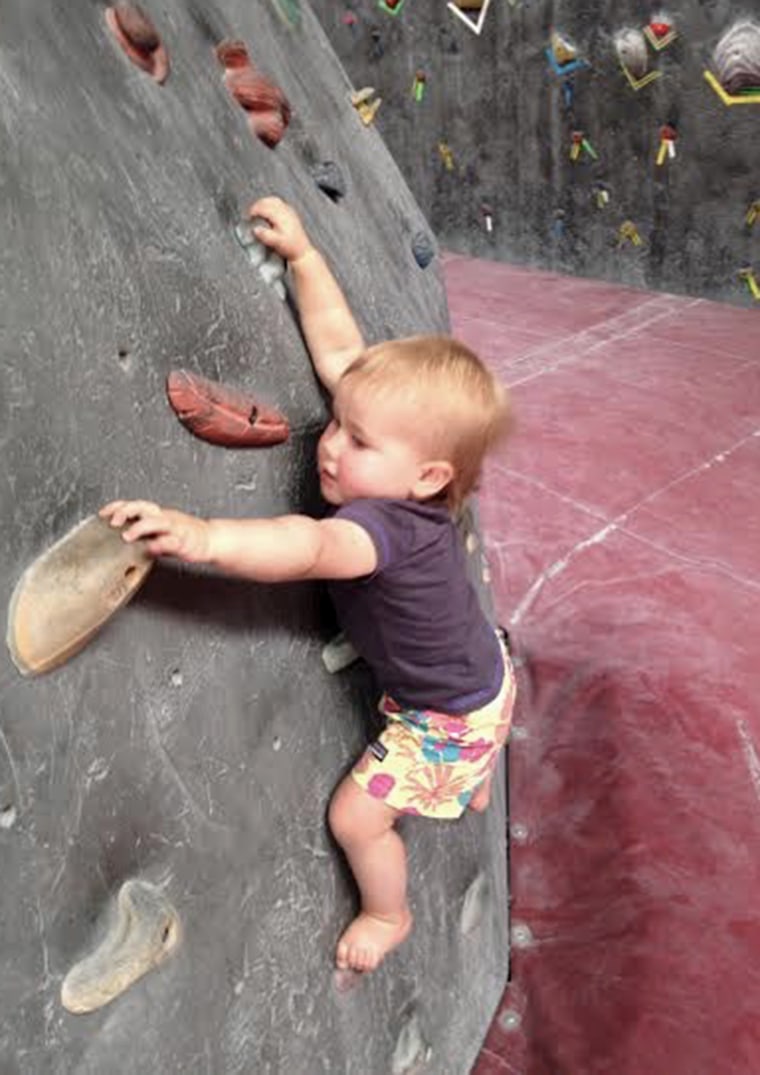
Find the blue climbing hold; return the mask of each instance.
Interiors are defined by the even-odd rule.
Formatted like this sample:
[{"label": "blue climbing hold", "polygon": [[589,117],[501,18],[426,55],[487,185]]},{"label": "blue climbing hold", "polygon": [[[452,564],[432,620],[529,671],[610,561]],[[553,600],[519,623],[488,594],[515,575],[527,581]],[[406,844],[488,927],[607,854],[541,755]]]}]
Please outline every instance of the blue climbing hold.
[{"label": "blue climbing hold", "polygon": [[423,231],[419,231],[412,237],[412,251],[416,261],[420,268],[424,269],[428,266],[435,256],[435,249],[432,241],[428,234]]}]

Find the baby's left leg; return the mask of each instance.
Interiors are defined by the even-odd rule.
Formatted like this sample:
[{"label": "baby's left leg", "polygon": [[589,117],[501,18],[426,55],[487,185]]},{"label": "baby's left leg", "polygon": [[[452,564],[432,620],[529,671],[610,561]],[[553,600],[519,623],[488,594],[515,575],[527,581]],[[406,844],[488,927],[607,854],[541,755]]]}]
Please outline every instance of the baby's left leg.
[{"label": "baby's left leg", "polygon": [[407,882],[406,855],[403,842],[393,826],[400,813],[362,788],[348,775],[337,788],[329,808],[329,822],[332,833],[346,854],[361,895],[361,911],[339,939],[336,954],[336,965],[341,970],[370,971],[375,969],[386,955],[405,940],[411,929],[412,917],[408,907],[406,890]]}]

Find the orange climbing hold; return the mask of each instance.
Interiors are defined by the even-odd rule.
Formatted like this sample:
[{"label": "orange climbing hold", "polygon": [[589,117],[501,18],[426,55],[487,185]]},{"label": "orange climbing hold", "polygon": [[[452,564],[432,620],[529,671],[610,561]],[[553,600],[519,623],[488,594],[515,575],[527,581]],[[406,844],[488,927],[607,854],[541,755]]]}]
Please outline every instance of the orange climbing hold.
[{"label": "orange climbing hold", "polygon": [[253,447],[274,445],[288,440],[290,423],[275,409],[261,405],[252,395],[239,389],[210,380],[186,370],[176,370],[167,375],[166,389],[169,402],[182,423],[199,438],[211,443],[228,447]]},{"label": "orange climbing hold", "polygon": [[168,54],[150,17],[136,4],[120,3],[105,9],[105,20],[111,32],[130,60],[162,85],[169,73],[169,65]]},{"label": "orange climbing hold", "polygon": [[241,41],[223,41],[216,49],[216,56],[225,69],[224,80],[229,92],[248,114],[249,126],[253,134],[271,148],[275,147],[282,138],[291,118],[291,105],[278,86],[263,76],[257,68],[251,63],[245,43]]}]

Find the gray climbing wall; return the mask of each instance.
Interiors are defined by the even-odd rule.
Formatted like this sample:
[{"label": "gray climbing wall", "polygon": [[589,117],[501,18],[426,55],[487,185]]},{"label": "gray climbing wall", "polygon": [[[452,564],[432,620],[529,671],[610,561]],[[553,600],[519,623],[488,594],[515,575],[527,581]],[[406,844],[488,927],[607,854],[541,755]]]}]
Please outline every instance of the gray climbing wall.
[{"label": "gray climbing wall", "polygon": [[[313,7],[356,85],[372,84],[383,98],[376,124],[443,245],[457,251],[643,286],[722,299],[742,305],[757,305],[737,270],[751,264],[760,282],[760,214],[753,226],[746,223],[747,208],[760,197],[760,104],[725,107],[703,77],[717,42],[736,20],[752,16],[760,24],[759,4],[727,0],[677,0],[662,4],[632,0],[491,0],[478,37],[448,10],[446,0],[407,0],[396,16],[387,15],[374,0],[315,0]],[[679,38],[660,53],[648,48],[650,68],[662,72],[657,80],[635,92],[626,81],[613,48],[613,36],[624,27],[641,28],[662,7],[672,16]],[[544,53],[552,27],[564,32],[591,66],[574,76],[574,97],[568,110],[559,78],[551,71]],[[668,122],[677,124],[676,159],[656,166],[660,127]],[[572,130],[583,129],[600,159],[584,154],[576,165],[569,157]],[[632,219],[643,241],[638,248],[619,236],[620,224]],[[427,74],[425,95],[420,103],[411,94],[416,70]],[[454,168],[448,171],[436,147],[444,140],[454,153]],[[594,193],[597,181],[607,185],[610,201],[600,210]],[[486,231],[483,204],[492,207],[493,232]]]},{"label": "gray climbing wall", "polygon": [[[0,1071],[5,1075],[139,1073],[397,1073],[427,1069],[439,1075],[468,1072],[504,985],[508,965],[504,793],[489,813],[454,824],[409,821],[404,827],[411,859],[411,896],[418,923],[413,938],[383,969],[348,994],[334,992],[331,964],[336,937],[356,908],[354,889],[326,830],[325,813],[331,790],[364,744],[372,722],[372,693],[361,667],[330,677],[319,655],[333,628],[325,595],[319,585],[260,586],[161,564],[136,598],[70,664],[39,678],[21,679],[4,648],[0,660]],[[6,0],[0,27],[0,433],[4,463],[0,471],[0,589],[6,602],[26,565],[112,496],[147,496],[210,515],[270,514],[319,508],[312,458],[325,411],[292,310],[258,280],[231,230],[252,198],[273,191],[294,202],[336,270],[369,340],[447,327],[447,307],[436,261],[424,273],[413,261],[409,238],[426,223],[376,132],[363,127],[347,100],[349,84],[306,3],[298,26],[289,26],[265,0],[144,0],[169,50],[173,70],[162,88],[129,62],[106,33],[101,3]],[[77,1017],[62,1009],[59,990],[66,971],[93,945],[121,884],[132,877],[161,885],[180,916],[184,938],[174,956],[101,1011]],[[293,429],[290,443],[270,449],[233,452],[197,441],[179,424],[164,398],[164,377],[178,366],[252,389],[287,413]],[[253,60],[278,82],[293,104],[293,122],[275,151],[256,141],[223,87],[211,46],[226,35],[247,40]],[[341,164],[349,191],[337,205],[311,183],[309,166],[326,158]]]}]

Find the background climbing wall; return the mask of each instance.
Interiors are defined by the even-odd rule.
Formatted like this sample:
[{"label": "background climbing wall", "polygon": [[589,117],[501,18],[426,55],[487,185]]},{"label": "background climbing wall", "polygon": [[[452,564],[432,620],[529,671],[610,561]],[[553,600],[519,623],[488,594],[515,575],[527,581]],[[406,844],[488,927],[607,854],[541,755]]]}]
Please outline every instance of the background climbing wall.
[{"label": "background climbing wall", "polygon": [[[487,816],[406,825],[417,927],[412,940],[362,987],[341,995],[333,989],[332,960],[336,937],[355,909],[354,892],[324,823],[330,792],[368,737],[372,694],[360,667],[330,677],[319,656],[333,629],[325,595],[318,585],[262,586],[160,564],[137,597],[72,662],[40,678],[22,679],[4,649],[0,659],[0,955],[0,1072],[11,1073],[371,1073],[418,1071],[425,1058],[438,1075],[468,1072],[503,988],[508,964],[504,793]],[[423,271],[411,256],[411,236],[426,224],[376,131],[364,127],[348,101],[348,82],[307,4],[287,4],[291,25],[273,2],[145,0],[169,53],[171,73],[162,87],[126,59],[106,30],[103,5],[84,0],[53,6],[37,0],[7,0],[0,30],[0,274],[1,590],[6,602],[25,567],[111,497],[143,495],[210,515],[270,514],[318,508],[312,454],[326,414],[291,307],[261,281],[232,234],[239,215],[254,197],[274,191],[293,202],[332,264],[370,341],[448,326],[438,262]],[[70,1016],[59,1003],[62,977],[99,938],[104,914],[124,882],[134,877],[161,886],[182,919],[182,942],[170,960],[92,1016]],[[165,375],[179,367],[253,390],[288,414],[292,440],[276,448],[234,452],[197,440],[180,425],[164,398]],[[227,94],[212,45],[237,36],[293,103],[293,120],[276,150],[252,138],[245,115]],[[342,168],[348,193],[335,203],[310,179],[310,166],[328,158]],[[477,550],[470,558],[476,580],[484,570]]]},{"label": "background climbing wall", "polygon": [[[738,270],[751,264],[760,280],[760,215],[750,224],[747,211],[760,196],[760,103],[726,107],[704,79],[716,43],[736,21],[752,15],[760,27],[757,7],[728,0],[677,0],[664,6],[679,36],[659,53],[647,45],[649,69],[661,75],[636,92],[626,79],[614,49],[614,36],[624,28],[642,29],[662,6],[640,0],[490,0],[478,37],[440,0],[405,0],[393,16],[374,0],[315,0],[314,6],[356,86],[372,85],[384,100],[374,120],[442,243],[454,250],[644,286],[713,297],[749,306],[756,302]],[[589,66],[574,73],[570,101],[545,55],[552,29],[563,32]],[[676,157],[656,166],[662,126],[676,125]],[[582,130],[599,160],[584,150],[576,163],[570,157],[573,130]],[[643,242],[637,246],[619,230],[630,219]],[[412,93],[417,70],[427,75],[421,101]],[[449,169],[439,147],[441,141],[452,150],[454,167]],[[604,184],[609,200],[600,204],[598,184]],[[490,208],[493,230],[488,232],[485,207]]]}]

